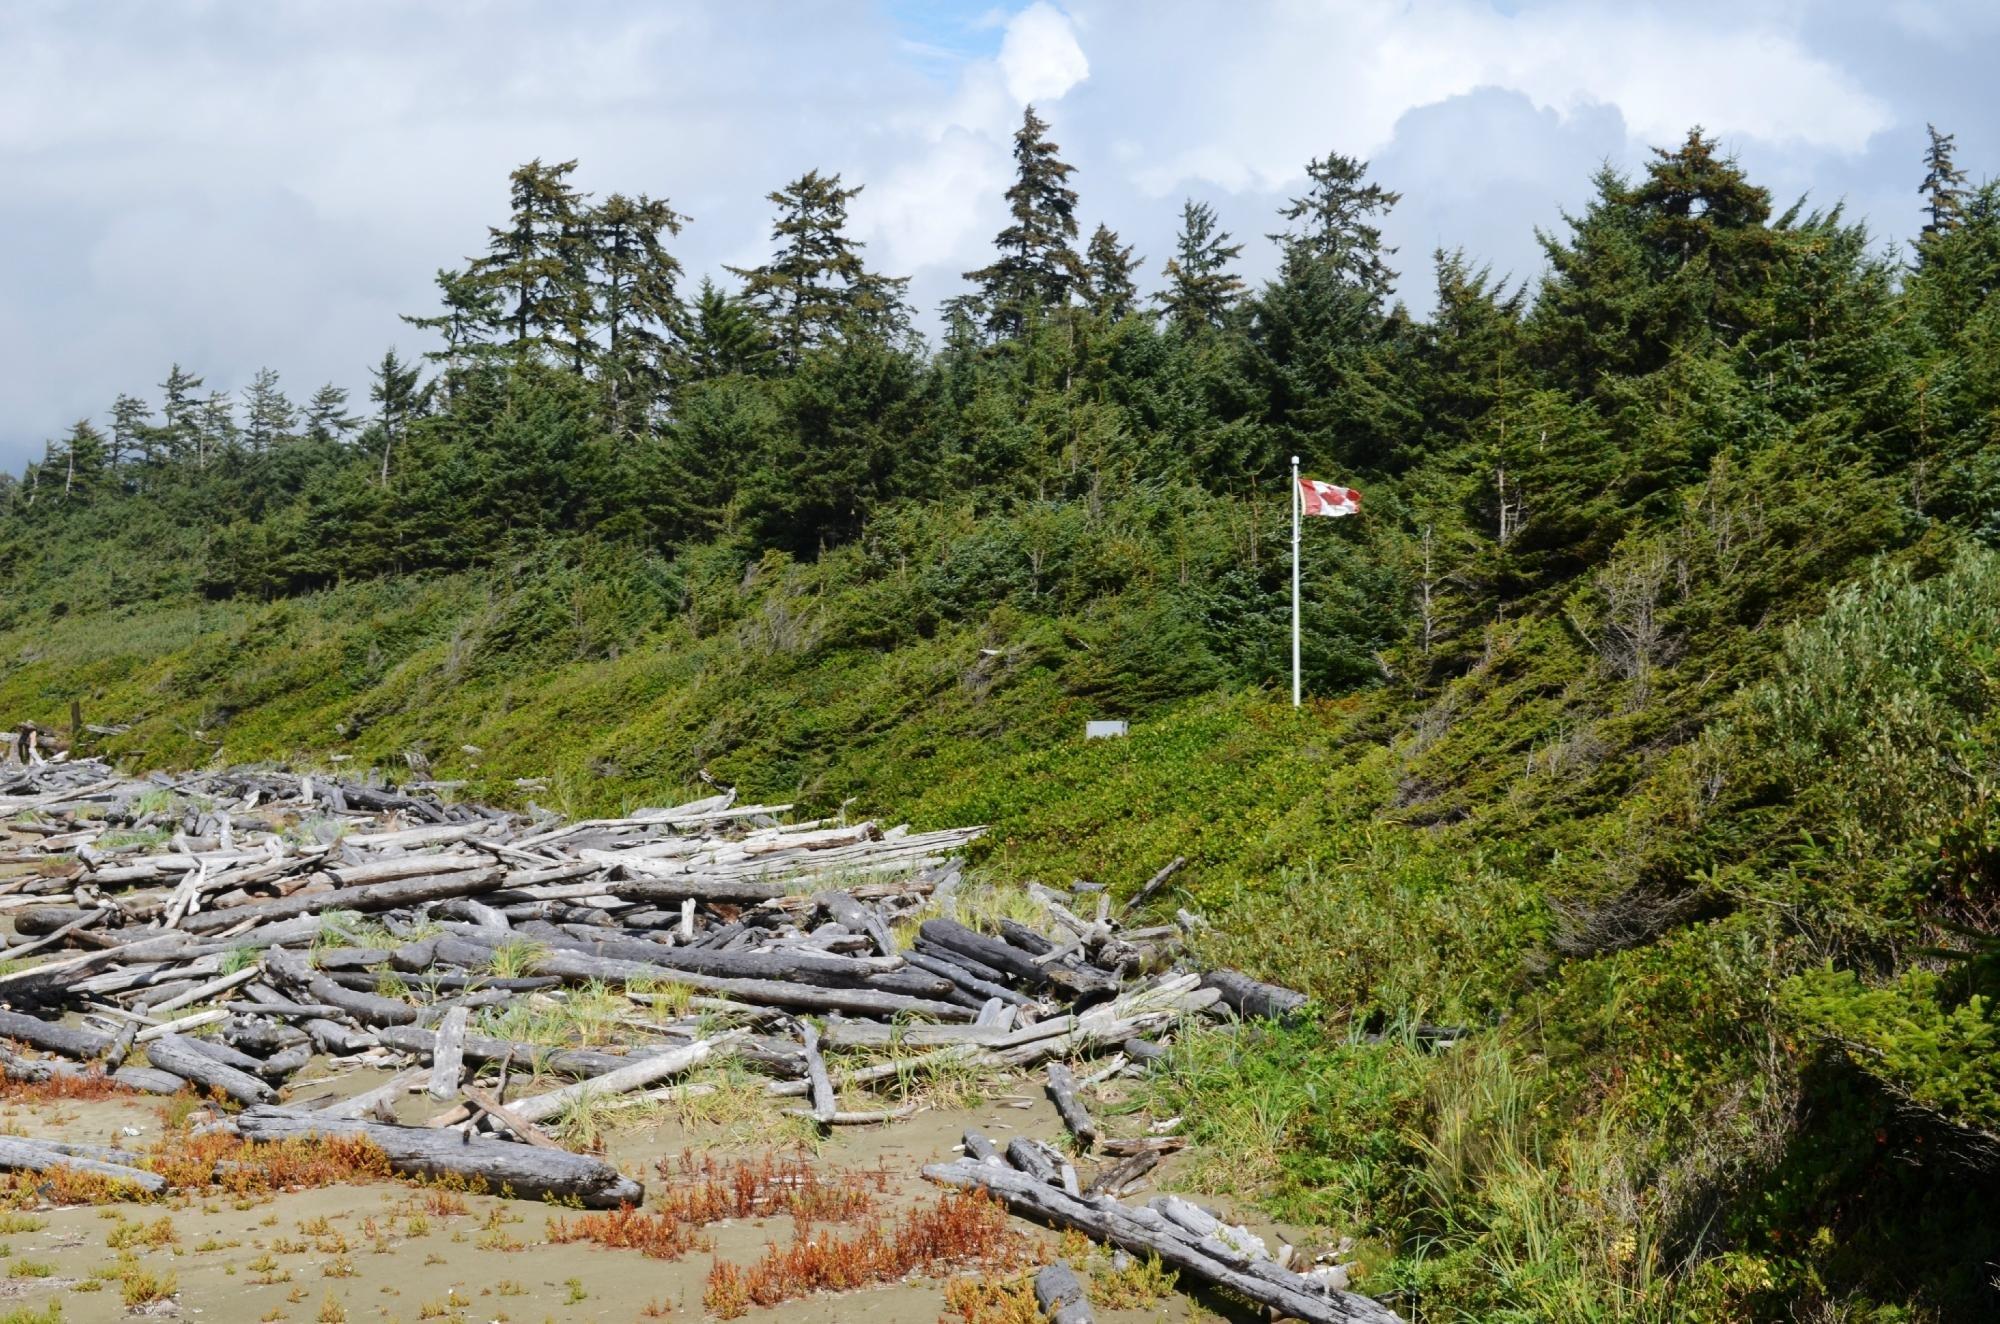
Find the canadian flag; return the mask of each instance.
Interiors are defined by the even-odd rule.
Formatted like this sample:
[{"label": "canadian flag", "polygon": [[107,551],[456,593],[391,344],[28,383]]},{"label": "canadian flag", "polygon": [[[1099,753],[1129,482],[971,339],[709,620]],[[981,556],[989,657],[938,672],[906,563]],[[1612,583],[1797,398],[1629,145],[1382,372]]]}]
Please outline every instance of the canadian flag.
[{"label": "canadian flag", "polygon": [[1309,516],[1340,517],[1359,514],[1361,493],[1357,490],[1302,477],[1298,480],[1302,513]]}]

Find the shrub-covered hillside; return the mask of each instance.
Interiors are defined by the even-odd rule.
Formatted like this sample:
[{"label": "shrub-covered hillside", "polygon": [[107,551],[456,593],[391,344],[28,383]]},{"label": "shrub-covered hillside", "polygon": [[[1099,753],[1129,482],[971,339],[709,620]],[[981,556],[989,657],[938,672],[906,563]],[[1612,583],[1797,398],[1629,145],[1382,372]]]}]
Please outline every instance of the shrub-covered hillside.
[{"label": "shrub-covered hillside", "polygon": [[[684,288],[664,201],[576,196],[561,164],[523,166],[487,253],[441,277],[428,362],[384,357],[365,422],[330,389],[298,411],[267,376],[240,409],[177,367],[158,406],[129,396],[0,492],[0,714],[63,726],[73,698],[90,721],[132,724],[104,746],[145,764],[344,757],[579,813],[672,797],[708,775],[810,808],[995,825],[982,862],[999,877],[1096,878],[1126,892],[1178,854],[1177,895],[1212,920],[1215,955],[1311,992],[1316,1020],[1184,1045],[1157,1101],[1197,1121],[1200,1175],[1291,1216],[1362,1236],[1371,1287],[1416,1320],[1981,1319],[2000,1309],[2000,1225],[1983,1196],[2000,1173],[2000,840],[2000,447],[2000,194],[1933,171],[1931,227],[1909,255],[1884,255],[1838,213],[1780,207],[1697,131],[1632,180],[1606,172],[1530,287],[1513,288],[1458,254],[1435,256],[1436,312],[1420,320],[1397,305],[1374,221],[1397,198],[1332,156],[1284,216],[1280,276],[1252,291],[1230,273],[1239,245],[1191,202],[1177,253],[1144,266],[1106,230],[1084,241],[1069,170],[1032,112],[1020,133],[1013,219],[932,349],[910,337],[898,281],[870,270],[843,230],[849,185],[814,173],[778,193],[773,256],[732,291]],[[1288,456],[1364,490],[1364,515],[1306,529],[1306,707],[1287,702]],[[1093,716],[1134,718],[1128,741],[1082,742]]]}]

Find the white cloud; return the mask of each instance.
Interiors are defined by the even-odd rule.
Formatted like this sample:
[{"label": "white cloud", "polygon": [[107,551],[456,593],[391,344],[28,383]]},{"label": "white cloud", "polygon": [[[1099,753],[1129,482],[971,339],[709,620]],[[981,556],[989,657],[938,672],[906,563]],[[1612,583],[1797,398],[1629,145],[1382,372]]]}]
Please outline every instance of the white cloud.
[{"label": "white cloud", "polygon": [[1089,64],[1068,16],[1044,0],[1037,0],[1007,22],[998,60],[1010,95],[1020,104],[1058,100],[1089,75]]},{"label": "white cloud", "polygon": [[1962,164],[1979,177],[2000,146],[1976,137],[1995,117],[1991,32],[1971,0],[1682,1],[1460,0],[1031,0],[981,14],[864,0],[802,6],[777,0],[577,1],[558,7],[531,0],[305,0],[233,6],[202,0],[84,0],[0,11],[0,412],[0,464],[15,466],[46,437],[125,390],[147,390],[176,358],[228,389],[268,361],[301,394],[329,377],[357,386],[385,344],[418,345],[397,316],[432,304],[431,273],[476,251],[505,208],[505,172],[523,160],[580,158],[583,188],[664,194],[694,220],[676,246],[692,276],[760,258],[768,239],[767,192],[812,167],[867,186],[853,214],[875,264],[912,279],[920,310],[957,291],[1001,224],[1009,142],[1024,100],[1040,105],[1076,172],[1084,231],[1103,219],[1151,258],[1141,283],[1156,279],[1183,192],[1208,197],[1245,247],[1245,272],[1268,271],[1273,212],[1312,158],[1333,149],[1367,157],[1405,200],[1388,227],[1416,290],[1431,246],[1462,246],[1524,276],[1536,261],[1531,229],[1581,201],[1597,161],[1633,165],[1698,121],[1740,153],[1756,178],[1881,207],[1881,229],[1907,234],[1923,120],[1961,131]]}]

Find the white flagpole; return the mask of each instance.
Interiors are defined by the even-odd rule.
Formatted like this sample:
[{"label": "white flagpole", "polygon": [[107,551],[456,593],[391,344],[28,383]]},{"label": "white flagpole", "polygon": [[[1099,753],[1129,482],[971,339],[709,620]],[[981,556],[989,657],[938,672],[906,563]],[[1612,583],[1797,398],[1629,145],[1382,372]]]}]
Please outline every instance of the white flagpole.
[{"label": "white flagpole", "polygon": [[1300,510],[1299,459],[1295,454],[1291,459],[1292,538],[1292,626],[1291,649],[1292,673],[1292,701],[1295,708],[1301,705],[1300,635],[1301,629],[1300,564]]}]

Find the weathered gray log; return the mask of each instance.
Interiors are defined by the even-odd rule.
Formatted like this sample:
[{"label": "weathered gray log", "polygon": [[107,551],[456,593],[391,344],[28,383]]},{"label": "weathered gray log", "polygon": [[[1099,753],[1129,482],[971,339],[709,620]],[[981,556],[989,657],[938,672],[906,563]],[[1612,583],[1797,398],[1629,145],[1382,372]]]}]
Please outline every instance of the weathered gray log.
[{"label": "weathered gray log", "polygon": [[960,953],[990,970],[1009,978],[1020,980],[1035,988],[1046,987],[1050,981],[1048,971],[1034,963],[1031,955],[1008,943],[979,933],[951,920],[929,919],[920,925],[920,935],[925,940],[954,953]]},{"label": "weathered gray log", "polygon": [[304,893],[212,911],[205,911],[183,918],[182,929],[192,933],[216,932],[248,920],[260,924],[335,910],[372,911],[401,908],[452,897],[473,895],[492,890],[505,878],[506,870],[495,867],[480,868],[316,893]]},{"label": "weathered gray log", "polygon": [[[598,1076],[630,1064],[630,1057],[596,1051],[556,1049],[524,1042],[467,1035],[461,1046],[464,1060],[479,1064],[511,1060],[519,1065],[557,1074],[586,1077]],[[384,1046],[421,1059],[427,1059],[434,1053],[436,1036],[435,1031],[415,1026],[386,1026],[376,1030],[375,1037]]]},{"label": "weathered gray log", "polygon": [[1010,1139],[1004,1151],[1006,1159],[1016,1169],[1037,1181],[1058,1187],[1064,1187],[1063,1170],[1067,1165],[1060,1155],[1047,1145],[1028,1137],[1017,1136]]},{"label": "weathered gray log", "polygon": [[1160,1060],[1167,1056],[1168,1049],[1150,1040],[1135,1038],[1128,1038],[1122,1042],[1119,1049],[1134,1061],[1144,1066]]},{"label": "weathered gray log", "polygon": [[[579,938],[545,923],[533,922],[520,926],[517,936],[527,937],[551,947],[601,957],[638,962],[717,977],[803,981],[830,987],[856,987],[875,976],[895,973],[905,964],[900,955],[860,959],[795,949],[736,951],[714,951],[639,938]],[[492,944],[498,935],[467,933],[462,935],[474,943]],[[938,995],[934,987],[925,996]]]},{"label": "weathered gray log", "polygon": [[1040,1269],[1034,1280],[1033,1290],[1037,1303],[1051,1324],[1093,1324],[1094,1317],[1088,1304],[1083,1285],[1065,1262],[1057,1261]]},{"label": "weathered gray log", "polygon": [[884,956],[896,956],[898,952],[893,936],[875,908],[858,901],[848,893],[839,890],[820,893],[816,899],[834,921],[850,931],[865,934],[872,940],[878,952]]},{"label": "weathered gray log", "polygon": [[191,1036],[177,1036],[178,1042],[183,1046],[223,1065],[248,1074],[259,1074],[264,1064],[263,1060],[240,1051],[225,1043]]},{"label": "weathered gray log", "polygon": [[1070,1070],[1062,1062],[1051,1062],[1048,1066],[1045,1090],[1064,1125],[1077,1140],[1086,1155],[1095,1145],[1098,1133],[1094,1122],[1076,1095],[1076,1083]]},{"label": "weathered gray log", "polygon": [[1180,869],[1186,864],[1185,857],[1177,856],[1148,880],[1128,899],[1123,908],[1124,913],[1131,914],[1145,904]]},{"label": "weathered gray log", "polygon": [[1398,1315],[1370,1298],[1346,1292],[1324,1293],[1311,1281],[1270,1266],[1274,1273],[1252,1273],[1232,1267],[1192,1244],[1153,1211],[1129,1209],[1104,1197],[1077,1198],[1023,1173],[963,1158],[923,1169],[926,1178],[959,1189],[980,1189],[1001,1200],[1014,1212],[1062,1228],[1073,1228],[1097,1240],[1139,1255],[1156,1255],[1163,1263],[1201,1281],[1226,1288],[1254,1302],[1310,1324],[1400,1324]]},{"label": "weathered gray log", "polygon": [[140,1027],[139,1022],[131,1021],[120,1028],[99,1059],[103,1070],[115,1073],[125,1062],[136,1042]]},{"label": "weathered gray log", "polygon": [[452,1098],[458,1093],[462,1081],[464,1044],[470,1013],[464,1006],[457,1006],[448,1011],[438,1028],[432,1048],[431,1074],[427,1091],[432,1098],[442,1101]]},{"label": "weathered gray log", "polygon": [[[863,988],[829,988],[777,980],[722,978],[649,963],[586,956],[577,952],[553,949],[529,955],[526,963],[536,971],[580,983],[600,982],[621,985],[633,980],[681,985],[757,1004],[807,1010],[842,1011],[874,1016],[923,1015],[940,1020],[971,1020],[975,1012],[955,1004],[907,997]],[[467,966],[478,962],[486,948],[454,938],[440,938],[437,950],[439,959]]]},{"label": "weathered gray log", "polygon": [[214,1089],[241,1103],[256,1104],[269,1102],[274,1096],[271,1087],[262,1080],[227,1065],[191,1046],[187,1039],[178,1035],[166,1035],[151,1042],[146,1049],[151,1065],[207,1090]]},{"label": "weathered gray log", "polygon": [[68,1027],[18,1012],[0,1011],[0,1037],[80,1060],[98,1059],[109,1050],[115,1041],[115,1036],[77,1027]]},{"label": "weathered gray log", "polygon": [[165,1177],[126,1166],[59,1152],[23,1138],[0,1137],[0,1170],[46,1172],[55,1169],[66,1169],[96,1175],[128,1184],[148,1194],[158,1195],[167,1187]]},{"label": "weathered gray log", "polygon": [[1032,999],[1002,984],[995,983],[971,973],[965,966],[918,951],[905,953],[905,959],[915,966],[949,980],[970,994],[983,998],[998,998],[1011,1005],[1031,1005]]},{"label": "weathered gray log", "polygon": [[268,1080],[280,1080],[291,1075],[309,1063],[314,1053],[313,1047],[308,1043],[299,1043],[273,1054],[262,1061],[256,1073]]},{"label": "weathered gray log", "polygon": [[967,1128],[963,1134],[962,1145],[966,1156],[980,1161],[994,1163],[1004,1162],[998,1150],[986,1135],[974,1128]]},{"label": "weathered gray log", "polygon": [[810,1091],[812,1113],[816,1120],[824,1121],[838,1110],[836,1094],[824,1060],[819,1050],[819,1035],[816,1027],[809,1020],[801,1022],[802,1048]]},{"label": "weathered gray log", "polygon": [[1203,976],[1201,987],[1215,989],[1221,996],[1221,1001],[1246,1019],[1291,1019],[1307,1001],[1305,995],[1279,986],[1261,982],[1234,970],[1215,970]]},{"label": "weathered gray log", "polygon": [[642,1204],[644,1187],[601,1160],[560,1150],[461,1135],[456,1132],[327,1118],[315,1113],[253,1107],[236,1118],[239,1131],[246,1139],[273,1140],[312,1135],[362,1136],[383,1150],[393,1170],[407,1176],[450,1177],[483,1182],[489,1190],[521,1198],[572,1201],[594,1209]]},{"label": "weathered gray log", "polygon": [[1162,1151],[1155,1149],[1143,1149],[1098,1172],[1086,1189],[1087,1194],[1104,1194],[1117,1197],[1128,1187],[1156,1167],[1162,1158]]}]

